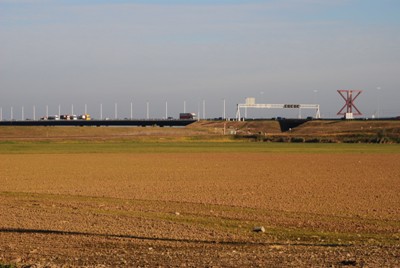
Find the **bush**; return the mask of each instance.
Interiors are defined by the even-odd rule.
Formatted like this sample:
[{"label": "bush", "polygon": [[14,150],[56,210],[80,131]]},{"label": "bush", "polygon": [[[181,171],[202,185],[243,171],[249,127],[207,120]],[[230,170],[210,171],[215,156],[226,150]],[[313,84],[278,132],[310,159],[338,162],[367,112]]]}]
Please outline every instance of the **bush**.
[{"label": "bush", "polygon": [[305,142],[305,138],[301,137],[292,137],[290,140],[291,142],[296,143],[303,143]]},{"label": "bush", "polygon": [[290,138],[286,137],[280,137],[275,141],[278,142],[290,142]]},{"label": "bush", "polygon": [[321,143],[322,142],[320,138],[313,138],[305,140],[306,143]]},{"label": "bush", "polygon": [[10,264],[1,264],[0,262],[0,268],[14,268],[17,266]]}]

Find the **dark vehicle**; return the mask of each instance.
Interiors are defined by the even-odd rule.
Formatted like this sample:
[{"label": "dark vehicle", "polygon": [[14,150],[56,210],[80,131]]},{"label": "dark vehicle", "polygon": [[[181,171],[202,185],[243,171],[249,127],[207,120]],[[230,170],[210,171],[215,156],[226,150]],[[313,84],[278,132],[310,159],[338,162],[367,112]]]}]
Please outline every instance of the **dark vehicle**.
[{"label": "dark vehicle", "polygon": [[70,115],[61,115],[60,118],[62,120],[70,120]]},{"label": "dark vehicle", "polygon": [[180,113],[179,118],[179,119],[194,120],[197,118],[196,114],[194,113]]},{"label": "dark vehicle", "polygon": [[50,115],[52,116],[48,116],[47,119],[48,120],[60,120],[59,116],[57,115]]}]

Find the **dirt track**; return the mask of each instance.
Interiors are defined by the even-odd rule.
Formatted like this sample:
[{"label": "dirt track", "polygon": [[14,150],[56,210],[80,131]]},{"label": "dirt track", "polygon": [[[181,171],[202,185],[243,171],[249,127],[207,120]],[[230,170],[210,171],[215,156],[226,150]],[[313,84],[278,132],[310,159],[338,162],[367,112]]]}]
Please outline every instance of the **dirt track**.
[{"label": "dirt track", "polygon": [[[325,266],[351,265],[371,267],[400,266],[400,182],[400,154],[331,154],[191,153],[132,153],[128,154],[88,154],[0,155],[0,263],[35,264],[41,266],[159,266]],[[254,233],[251,228],[262,225],[266,228],[266,233]]]}]

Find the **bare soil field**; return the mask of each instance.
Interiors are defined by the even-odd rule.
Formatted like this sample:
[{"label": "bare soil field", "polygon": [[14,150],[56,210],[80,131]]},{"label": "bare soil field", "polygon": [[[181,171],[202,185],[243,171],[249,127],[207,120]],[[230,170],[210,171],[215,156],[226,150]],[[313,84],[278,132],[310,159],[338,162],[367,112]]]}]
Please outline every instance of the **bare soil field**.
[{"label": "bare soil field", "polygon": [[[156,152],[132,153],[64,153],[0,154],[0,264],[11,264],[20,267],[229,267],[396,267],[400,266],[400,153],[324,153],[194,152],[164,153]],[[252,232],[255,226],[263,226],[266,232]]]}]

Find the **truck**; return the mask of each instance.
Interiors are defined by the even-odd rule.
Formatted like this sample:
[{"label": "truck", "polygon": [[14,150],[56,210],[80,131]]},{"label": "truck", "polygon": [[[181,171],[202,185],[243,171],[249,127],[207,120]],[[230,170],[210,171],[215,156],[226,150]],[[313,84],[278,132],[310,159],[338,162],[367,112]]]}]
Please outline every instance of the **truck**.
[{"label": "truck", "polygon": [[179,115],[179,119],[184,120],[193,120],[197,119],[197,117],[195,113],[180,113]]},{"label": "truck", "polygon": [[44,120],[60,120],[59,116],[57,115],[51,115],[47,117],[48,118]]},{"label": "truck", "polygon": [[70,115],[66,114],[64,115],[60,115],[60,119],[63,120],[70,120]]},{"label": "truck", "polygon": [[[78,120],[78,116],[77,115],[63,114],[65,115],[60,115],[60,120]],[[87,117],[90,118],[90,115]]]},{"label": "truck", "polygon": [[81,115],[77,118],[80,120],[88,120],[86,121],[91,120],[91,118],[90,114],[85,114]]}]

